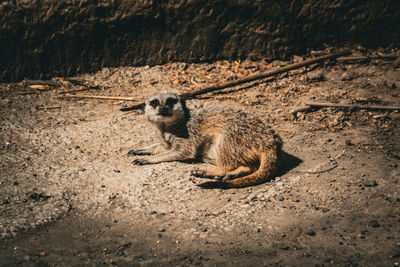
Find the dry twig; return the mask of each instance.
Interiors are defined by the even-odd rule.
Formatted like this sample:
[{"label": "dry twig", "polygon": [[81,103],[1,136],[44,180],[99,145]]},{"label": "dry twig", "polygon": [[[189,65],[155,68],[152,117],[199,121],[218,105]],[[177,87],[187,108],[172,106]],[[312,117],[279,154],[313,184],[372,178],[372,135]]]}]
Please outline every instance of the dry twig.
[{"label": "dry twig", "polygon": [[392,106],[364,105],[348,104],[332,103],[312,102],[305,102],[306,105],[312,107],[332,107],[341,108],[356,109],[375,110],[396,110],[400,111],[400,107],[398,106]]},{"label": "dry twig", "polygon": [[72,84],[73,84],[86,87],[89,89],[100,89],[100,87],[99,86],[95,86],[91,85],[85,83],[74,79],[68,78],[64,78],[64,80]]},{"label": "dry twig", "polygon": [[400,57],[399,55],[389,55],[381,54],[381,55],[363,56],[358,56],[342,57],[338,57],[337,60],[336,58],[337,62],[344,62],[361,61],[369,61],[373,59],[382,59],[391,60],[395,60]]},{"label": "dry twig", "polygon": [[41,106],[37,107],[37,110],[44,110],[55,109],[59,109],[62,107],[60,106]]},{"label": "dry twig", "polygon": [[133,101],[137,101],[141,100],[140,98],[132,97],[115,97],[107,96],[89,95],[75,95],[66,93],[66,94],[57,97],[62,98],[88,98],[92,99],[109,100],[118,100]]}]

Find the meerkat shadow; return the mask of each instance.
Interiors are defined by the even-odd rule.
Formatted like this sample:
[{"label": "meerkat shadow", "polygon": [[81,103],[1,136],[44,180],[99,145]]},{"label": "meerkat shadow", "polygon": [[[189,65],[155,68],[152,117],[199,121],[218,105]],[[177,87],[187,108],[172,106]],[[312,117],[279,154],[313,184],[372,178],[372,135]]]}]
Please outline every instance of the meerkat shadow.
[{"label": "meerkat shadow", "polygon": [[284,175],[301,164],[304,161],[299,158],[295,156],[290,154],[283,151],[282,154],[283,163],[282,164],[279,169],[277,174],[275,177],[283,176]]},{"label": "meerkat shadow", "polygon": [[[276,175],[269,180],[263,183],[267,183],[273,180],[277,177],[283,176],[284,175],[301,164],[303,161],[299,158],[293,155],[287,153],[283,151],[281,157],[282,155],[282,162],[283,162],[278,171]],[[209,181],[197,185],[200,187],[206,189],[229,189],[226,185],[225,183],[218,181]]]}]

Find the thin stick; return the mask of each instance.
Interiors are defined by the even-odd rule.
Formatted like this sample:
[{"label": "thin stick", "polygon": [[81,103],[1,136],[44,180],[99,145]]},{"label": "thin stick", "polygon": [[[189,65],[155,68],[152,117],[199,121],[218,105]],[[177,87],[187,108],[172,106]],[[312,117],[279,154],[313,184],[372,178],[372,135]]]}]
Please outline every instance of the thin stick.
[{"label": "thin stick", "polygon": [[358,61],[368,61],[372,59],[379,59],[394,60],[400,57],[400,55],[387,55],[382,54],[382,55],[363,56],[338,57],[337,60],[337,62],[341,62]]},{"label": "thin stick", "polygon": [[96,88],[85,87],[85,88],[80,89],[76,89],[67,91],[56,92],[59,94],[67,94],[77,92],[87,91],[93,89],[99,90]]},{"label": "thin stick", "polygon": [[337,60],[337,62],[341,62],[356,61],[369,61],[370,59],[369,57],[365,56],[359,56],[357,57],[339,57],[335,60]]},{"label": "thin stick", "polygon": [[69,78],[65,78],[64,80],[73,84],[83,86],[88,88],[89,89],[100,89],[100,87],[99,86],[95,86],[87,84],[83,82],[73,79]]},{"label": "thin stick", "polygon": [[59,109],[62,107],[60,106],[41,106],[37,107],[38,110],[42,110],[55,109]]},{"label": "thin stick", "polygon": [[65,94],[57,97],[62,98],[87,98],[91,99],[110,100],[118,100],[133,101],[137,101],[141,100],[140,98],[130,97],[116,97],[106,96],[88,95],[77,95],[69,94]]},{"label": "thin stick", "polygon": [[312,102],[306,102],[304,103],[308,106],[315,107],[331,107],[342,108],[357,109],[376,110],[399,110],[400,112],[400,107],[398,106],[387,106],[367,105],[360,105],[348,104],[332,103]]},{"label": "thin stick", "polygon": [[[199,95],[208,93],[239,85],[257,80],[262,79],[273,76],[309,65],[321,62],[327,60],[336,58],[350,53],[350,51],[346,50],[337,53],[333,53],[322,56],[315,58],[310,59],[283,67],[274,69],[260,74],[253,75],[230,82],[217,84],[217,85],[210,86],[191,92],[181,94],[180,97],[184,99],[190,99],[194,98]],[[144,106],[144,102],[130,107],[119,109],[122,111],[127,111],[141,108]]]}]

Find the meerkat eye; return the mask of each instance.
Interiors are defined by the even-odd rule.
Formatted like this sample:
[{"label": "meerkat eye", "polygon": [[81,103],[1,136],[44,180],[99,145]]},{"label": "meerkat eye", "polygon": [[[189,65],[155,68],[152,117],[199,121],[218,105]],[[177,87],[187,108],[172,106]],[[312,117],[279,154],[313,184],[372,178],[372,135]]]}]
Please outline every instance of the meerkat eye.
[{"label": "meerkat eye", "polygon": [[153,107],[157,107],[159,104],[159,100],[155,99],[153,100],[152,100],[148,103]]},{"label": "meerkat eye", "polygon": [[176,98],[167,98],[166,103],[166,105],[171,107],[177,103],[178,101],[178,99]]}]

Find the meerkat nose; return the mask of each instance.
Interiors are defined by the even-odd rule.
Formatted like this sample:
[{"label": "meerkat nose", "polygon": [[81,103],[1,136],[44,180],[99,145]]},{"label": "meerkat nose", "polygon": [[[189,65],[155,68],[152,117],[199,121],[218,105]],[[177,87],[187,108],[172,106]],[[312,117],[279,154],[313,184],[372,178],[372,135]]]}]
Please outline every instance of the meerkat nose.
[{"label": "meerkat nose", "polygon": [[161,113],[165,113],[168,112],[168,108],[164,106],[160,106],[159,108],[159,112]]}]

